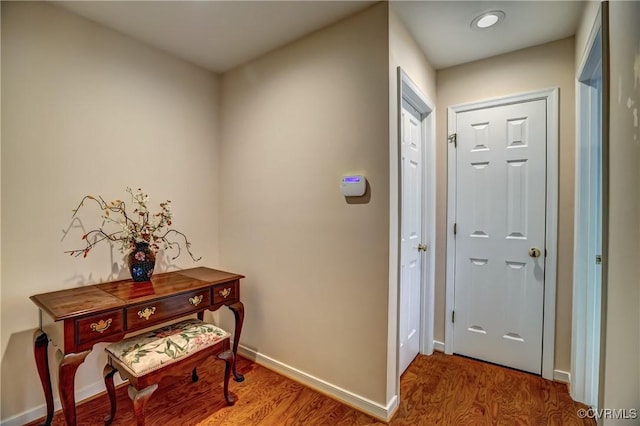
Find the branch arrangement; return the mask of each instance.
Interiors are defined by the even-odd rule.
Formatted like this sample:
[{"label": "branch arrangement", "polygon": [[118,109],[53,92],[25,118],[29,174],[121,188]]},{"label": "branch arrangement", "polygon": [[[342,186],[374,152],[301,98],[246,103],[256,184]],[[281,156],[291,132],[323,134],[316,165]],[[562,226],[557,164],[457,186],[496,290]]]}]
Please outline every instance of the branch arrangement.
[{"label": "branch arrangement", "polygon": [[86,244],[83,249],[64,251],[73,256],[87,256],[91,249],[104,240],[120,243],[122,253],[134,249],[137,243],[147,243],[152,251],[157,252],[162,246],[165,251],[171,249],[177,252],[172,261],[181,255],[183,247],[194,261],[199,261],[201,257],[196,258],[191,251],[191,244],[185,234],[175,229],[171,228],[173,216],[170,207],[170,199],[160,204],[160,211],[154,214],[150,213],[148,208],[149,198],[140,188],[135,192],[130,188],[125,189],[130,195],[134,210],[130,215],[127,211],[125,202],[121,200],[107,202],[100,196],[96,197],[89,195],[83,197],[78,206],[73,211],[73,220],[86,202],[95,202],[102,212],[101,217],[103,221],[99,228],[91,230],[82,236]]}]

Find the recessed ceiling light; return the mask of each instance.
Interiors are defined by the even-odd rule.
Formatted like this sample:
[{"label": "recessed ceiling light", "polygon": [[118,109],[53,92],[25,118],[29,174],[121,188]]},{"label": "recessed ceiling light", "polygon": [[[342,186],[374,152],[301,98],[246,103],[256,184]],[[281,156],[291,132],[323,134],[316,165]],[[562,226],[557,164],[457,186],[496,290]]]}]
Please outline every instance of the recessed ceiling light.
[{"label": "recessed ceiling light", "polygon": [[482,14],[473,19],[471,23],[471,27],[475,29],[485,29],[495,25],[503,20],[506,16],[504,12],[499,10],[494,10]]}]

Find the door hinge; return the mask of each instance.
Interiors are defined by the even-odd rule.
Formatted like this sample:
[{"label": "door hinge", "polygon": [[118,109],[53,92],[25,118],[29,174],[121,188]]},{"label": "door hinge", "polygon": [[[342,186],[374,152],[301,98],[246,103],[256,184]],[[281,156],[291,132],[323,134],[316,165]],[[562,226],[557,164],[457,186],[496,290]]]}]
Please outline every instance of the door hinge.
[{"label": "door hinge", "polygon": [[454,223],[453,227],[453,231],[454,237],[457,233],[457,223]]},{"label": "door hinge", "polygon": [[452,143],[454,144],[454,148],[457,148],[457,133],[452,133],[454,134],[449,135],[447,139],[448,143]]},{"label": "door hinge", "polygon": [[602,264],[602,256],[600,255],[596,255],[595,262],[595,263],[599,265],[600,264]]},{"label": "door hinge", "polygon": [[452,315],[451,320],[453,324],[455,321],[455,311],[452,311]]}]

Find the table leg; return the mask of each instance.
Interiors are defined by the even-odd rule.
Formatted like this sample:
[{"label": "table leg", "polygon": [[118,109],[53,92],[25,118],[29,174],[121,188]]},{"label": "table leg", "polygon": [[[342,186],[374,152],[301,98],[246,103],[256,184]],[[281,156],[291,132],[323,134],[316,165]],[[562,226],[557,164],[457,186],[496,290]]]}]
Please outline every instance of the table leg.
[{"label": "table leg", "polygon": [[104,422],[106,426],[109,426],[113,421],[115,417],[116,411],[117,402],[113,377],[117,371],[108,361],[103,370],[103,374],[108,397],[110,401],[110,410],[109,415],[105,417]]},{"label": "table leg", "polygon": [[67,426],[76,426],[75,388],[75,375],[78,368],[84,361],[87,355],[92,351],[88,350],[83,352],[68,354],[64,356],[59,365],[59,394],[61,399],[62,407]]},{"label": "table leg", "polygon": [[48,335],[43,331],[39,329],[34,332],[34,355],[39,376],[45,397],[47,414],[45,421],[40,426],[49,426],[53,418],[54,410],[52,388],[48,360]]},{"label": "table leg", "polygon": [[234,354],[233,367],[232,372],[233,370],[234,379],[236,382],[240,382],[244,381],[244,376],[237,372],[237,350],[240,339],[241,333],[244,317],[244,304],[240,301],[235,302],[235,303],[228,305],[229,308],[233,313],[235,317],[235,326],[233,347],[232,349]]}]

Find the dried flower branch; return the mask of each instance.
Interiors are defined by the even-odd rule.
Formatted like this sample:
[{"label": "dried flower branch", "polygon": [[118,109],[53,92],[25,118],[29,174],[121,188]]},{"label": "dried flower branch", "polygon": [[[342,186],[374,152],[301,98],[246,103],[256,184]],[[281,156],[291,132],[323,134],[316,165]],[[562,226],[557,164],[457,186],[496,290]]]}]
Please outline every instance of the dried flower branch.
[{"label": "dried flower branch", "polygon": [[[88,200],[96,203],[102,212],[102,223],[99,228],[91,230],[81,237],[87,245],[81,249],[64,251],[75,257],[82,254],[85,258],[91,249],[104,240],[121,243],[121,252],[126,252],[134,248],[137,243],[148,243],[151,250],[157,252],[161,246],[166,250],[170,249],[177,250],[177,254],[171,259],[174,260],[181,255],[182,249],[180,242],[167,238],[171,235],[180,237],[187,252],[194,261],[199,261],[201,257],[196,258],[191,251],[191,244],[184,233],[171,228],[173,216],[170,207],[170,199],[160,204],[160,211],[152,215],[148,209],[149,196],[139,188],[135,193],[130,187],[125,190],[130,194],[132,203],[135,207],[131,214],[127,213],[125,201],[119,200],[107,202],[100,196],[96,197],[88,195],[83,198],[76,209],[74,209],[72,218],[75,218],[79,211]],[[106,230],[109,226],[115,227],[114,231]]]}]

